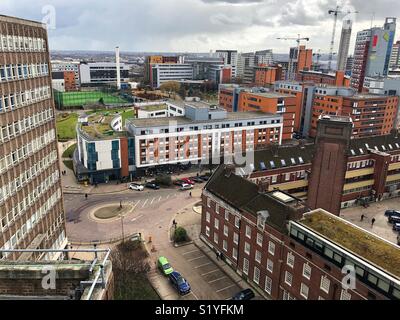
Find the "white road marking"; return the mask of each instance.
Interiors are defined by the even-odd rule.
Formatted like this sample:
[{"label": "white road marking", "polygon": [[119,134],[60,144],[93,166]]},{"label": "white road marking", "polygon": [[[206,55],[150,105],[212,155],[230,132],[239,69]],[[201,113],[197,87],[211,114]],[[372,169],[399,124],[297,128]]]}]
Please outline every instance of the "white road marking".
[{"label": "white road marking", "polygon": [[158,201],[159,202],[162,200],[162,196],[161,195]]},{"label": "white road marking", "polygon": [[144,215],[138,215],[140,216],[136,217],[131,220],[132,222],[137,220],[138,219]]},{"label": "white road marking", "polygon": [[138,202],[134,204],[133,209],[134,211],[138,205],[141,201],[142,200],[138,200]]},{"label": "white road marking", "polygon": [[151,201],[150,205],[153,204],[153,203],[155,199],[154,197]]},{"label": "white road marking", "polygon": [[213,273],[217,271],[220,271],[220,269],[216,269],[211,271],[210,271],[203,274],[201,274],[201,276],[205,276],[209,274]]},{"label": "white road marking", "polygon": [[206,256],[202,255],[200,256],[189,260],[187,261],[191,262],[195,260],[200,259]]},{"label": "white road marking", "polygon": [[191,291],[191,292],[197,301],[198,300],[200,299],[195,295],[193,291]]},{"label": "white road marking", "polygon": [[146,200],[143,204],[141,208],[144,208],[147,203],[149,199],[146,199]]},{"label": "white road marking", "polygon": [[197,269],[208,265],[212,264],[212,262],[208,262],[208,263],[203,264],[195,267],[195,269]]},{"label": "white road marking", "polygon": [[197,249],[193,250],[183,253],[183,255],[189,254],[195,252],[199,251],[200,250]]},{"label": "white road marking", "polygon": [[169,199],[170,195],[169,193],[166,198],[167,199]]},{"label": "white road marking", "polygon": [[210,284],[218,281],[224,279],[228,277],[224,276],[223,277],[207,282]]},{"label": "white road marking", "polygon": [[233,284],[231,285],[216,291],[217,293],[225,290],[235,286],[237,284]]}]

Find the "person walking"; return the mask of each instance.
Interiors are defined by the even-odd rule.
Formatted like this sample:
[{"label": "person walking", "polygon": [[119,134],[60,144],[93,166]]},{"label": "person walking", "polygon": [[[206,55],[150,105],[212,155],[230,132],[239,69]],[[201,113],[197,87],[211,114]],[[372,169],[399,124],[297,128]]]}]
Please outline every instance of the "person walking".
[{"label": "person walking", "polygon": [[364,217],[365,217],[363,213],[361,216],[361,221],[363,221]]},{"label": "person walking", "polygon": [[371,226],[372,228],[376,220],[374,219],[376,218],[372,218],[371,222]]},{"label": "person walking", "polygon": [[220,256],[220,255],[217,251],[216,253],[216,257],[218,261]]},{"label": "person walking", "polygon": [[87,192],[85,195],[85,199],[87,200],[88,196]]}]

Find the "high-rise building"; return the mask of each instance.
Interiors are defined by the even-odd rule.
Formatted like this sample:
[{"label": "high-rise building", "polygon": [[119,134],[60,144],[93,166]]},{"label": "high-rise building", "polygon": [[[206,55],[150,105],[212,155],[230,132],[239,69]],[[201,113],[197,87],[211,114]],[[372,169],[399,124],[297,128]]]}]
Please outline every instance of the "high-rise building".
[{"label": "high-rise building", "polygon": [[[63,249],[67,243],[65,228],[65,219],[59,167],[59,159],[56,136],[55,113],[51,82],[47,32],[45,26],[41,23],[0,15],[0,70],[1,77],[0,86],[0,248],[7,250],[12,249]],[[47,253],[43,258],[48,259],[62,258],[59,254]],[[28,255],[23,253],[24,260],[39,259],[39,255]],[[21,258],[19,253],[4,254],[9,259]]]},{"label": "high-rise building", "polygon": [[345,71],[346,65],[348,54],[350,41],[352,30],[352,21],[350,20],[344,20],[343,23],[340,42],[339,47],[337,62],[337,70]]},{"label": "high-rise building", "polygon": [[395,33],[396,27],[396,18],[386,18],[383,28],[381,27],[376,27],[358,32],[356,41],[352,74],[352,86],[360,92],[362,91],[365,77],[388,76],[389,64],[391,56]]},{"label": "high-rise building", "polygon": [[273,57],[273,53],[272,49],[266,49],[268,50],[256,51],[255,53],[256,61],[256,65],[267,65],[265,66],[272,65],[274,62]]},{"label": "high-rise building", "polygon": [[393,45],[392,49],[390,61],[389,66],[389,68],[394,69],[396,69],[400,68],[400,41],[398,41]]},{"label": "high-rise building", "polygon": [[220,57],[223,57],[225,66],[226,65],[230,65],[232,69],[232,77],[236,77],[237,75],[238,54],[237,50],[216,50],[216,55]]},{"label": "high-rise building", "polygon": [[298,47],[294,47],[290,48],[289,61],[289,66],[287,74],[287,78],[292,80],[295,79],[297,73],[298,73],[303,70],[307,71],[312,69],[312,49],[308,49],[303,45],[302,45]]},{"label": "high-rise building", "polygon": [[354,57],[353,56],[349,56],[349,58],[348,56],[346,62],[345,73],[346,75],[351,76],[352,70],[354,59]]},{"label": "high-rise building", "polygon": [[255,66],[255,64],[256,58],[254,53],[252,52],[248,52],[250,53],[241,53],[238,55],[236,76],[243,79],[245,72],[246,68],[251,68]]}]

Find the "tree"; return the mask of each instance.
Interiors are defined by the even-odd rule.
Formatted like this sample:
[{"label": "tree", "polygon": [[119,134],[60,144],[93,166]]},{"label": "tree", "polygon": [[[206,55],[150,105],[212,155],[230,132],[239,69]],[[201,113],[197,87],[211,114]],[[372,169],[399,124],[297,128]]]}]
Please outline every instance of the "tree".
[{"label": "tree", "polygon": [[172,184],[172,179],[170,175],[165,174],[163,175],[158,175],[155,179],[156,184],[162,185],[165,186],[171,186]]},{"label": "tree", "polygon": [[164,83],[160,86],[160,90],[164,92],[171,92],[178,93],[181,88],[181,84],[179,82],[175,81],[169,81]]},{"label": "tree", "polygon": [[178,227],[175,231],[174,237],[175,235],[175,240],[177,243],[186,241],[188,240],[187,231],[182,227]]}]

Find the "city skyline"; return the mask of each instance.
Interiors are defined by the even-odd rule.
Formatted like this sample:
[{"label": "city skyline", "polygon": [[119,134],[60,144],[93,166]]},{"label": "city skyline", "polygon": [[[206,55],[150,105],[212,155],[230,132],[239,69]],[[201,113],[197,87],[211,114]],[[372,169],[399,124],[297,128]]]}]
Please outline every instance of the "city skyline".
[{"label": "city skyline", "polygon": [[[207,52],[221,48],[234,49],[243,52],[271,48],[277,53],[287,53],[290,46],[296,46],[295,42],[277,40],[276,37],[296,37],[300,27],[302,36],[311,37],[306,45],[327,54],[334,18],[328,14],[328,10],[336,8],[336,1],[302,0],[291,1],[253,0],[205,0],[135,1],[134,5],[126,0],[122,0],[112,5],[104,1],[68,1],[58,0],[33,2],[20,0],[18,1],[3,1],[0,5],[0,12],[6,15],[17,16],[27,19],[50,22],[49,36],[50,50],[87,50],[104,51],[113,50],[114,46],[119,45],[122,51],[135,52]],[[337,2],[346,11],[359,11],[355,18],[349,53],[353,51],[356,31],[371,27],[371,18],[374,13],[373,25],[381,25],[387,15],[386,8],[395,7],[395,1],[387,0],[380,4],[362,4],[357,0],[347,0]],[[340,38],[341,17],[339,17],[335,42],[335,52],[337,52]],[[135,9],[141,14],[135,15]],[[155,19],[161,15],[164,19]],[[118,16],[118,23],[114,20]]]}]

